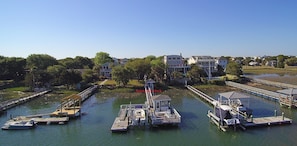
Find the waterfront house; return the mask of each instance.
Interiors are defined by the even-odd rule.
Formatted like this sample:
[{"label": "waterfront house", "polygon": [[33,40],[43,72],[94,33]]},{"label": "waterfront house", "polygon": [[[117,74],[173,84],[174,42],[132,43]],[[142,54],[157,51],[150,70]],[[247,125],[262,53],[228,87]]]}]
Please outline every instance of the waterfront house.
[{"label": "waterfront house", "polygon": [[169,75],[173,72],[178,71],[176,72],[181,72],[184,76],[189,69],[191,67],[189,66],[185,63],[184,57],[183,59],[182,55],[165,55],[164,58],[164,64],[165,64],[167,69],[166,70],[166,74]]}]

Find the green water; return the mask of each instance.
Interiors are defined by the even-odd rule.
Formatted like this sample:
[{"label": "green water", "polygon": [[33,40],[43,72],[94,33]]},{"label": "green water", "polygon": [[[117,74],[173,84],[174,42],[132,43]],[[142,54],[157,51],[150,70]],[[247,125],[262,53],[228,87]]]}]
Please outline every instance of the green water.
[{"label": "green water", "polygon": [[[161,129],[145,127],[138,127],[131,129],[126,133],[111,133],[110,129],[113,122],[118,113],[120,104],[126,104],[130,102],[135,103],[141,103],[145,100],[144,96],[134,99],[127,99],[112,97],[98,93],[84,102],[82,110],[84,114],[81,118],[71,121],[65,125],[38,125],[36,129],[20,131],[0,131],[0,145],[7,146],[32,145],[41,146],[57,146],[61,145],[84,146],[99,146],[97,145],[114,146],[119,145],[124,146],[153,145],[158,146],[171,145],[169,146],[192,145],[203,145],[207,146],[211,145],[241,145],[245,146],[256,145],[267,145],[271,146],[290,145],[297,145],[297,140],[296,136],[297,130],[297,109],[280,108],[278,104],[274,102],[265,100],[258,97],[252,97],[249,101],[250,107],[254,109],[254,116],[273,116],[275,108],[280,114],[282,110],[288,118],[293,118],[293,124],[285,126],[279,126],[249,129],[245,131],[238,130],[236,131],[221,132],[216,126],[211,123],[206,115],[208,110],[212,110],[210,106],[191,94],[187,94],[180,97],[174,97],[172,103],[182,116],[182,123],[176,128],[161,128]],[[47,98],[41,97],[41,98],[30,102],[12,109],[0,117],[0,123],[1,127],[11,115],[25,115],[52,112],[58,105],[58,101],[48,101]]]}]

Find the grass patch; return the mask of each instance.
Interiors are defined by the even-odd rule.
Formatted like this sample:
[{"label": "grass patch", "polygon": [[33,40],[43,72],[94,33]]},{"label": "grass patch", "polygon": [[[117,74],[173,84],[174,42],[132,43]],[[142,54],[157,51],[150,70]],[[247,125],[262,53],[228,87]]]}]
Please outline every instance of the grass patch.
[{"label": "grass patch", "polygon": [[100,92],[112,93],[116,92],[117,93],[128,93],[135,92],[135,89],[131,88],[127,88],[126,86],[126,88],[122,87],[120,88],[106,89],[103,88],[99,90],[102,90]]},{"label": "grass patch", "polygon": [[144,87],[144,82],[142,81],[135,80],[131,80],[128,82],[128,86],[139,87]]},{"label": "grass patch", "polygon": [[29,96],[33,94],[33,92],[26,92],[28,91],[28,87],[15,87],[11,88],[7,88],[0,91],[0,101],[3,101],[13,99]]},{"label": "grass patch", "polygon": [[14,87],[10,88],[4,89],[4,91],[12,92],[13,91],[19,91],[24,92],[29,90],[29,88],[27,87]]},{"label": "grass patch", "polygon": [[243,73],[246,74],[279,74],[281,75],[286,74],[293,75],[297,75],[297,68],[293,67],[280,68],[276,68],[267,66],[243,66]]},{"label": "grass patch", "polygon": [[198,88],[196,89],[200,90],[208,95],[213,96],[213,97],[219,93],[234,91],[236,91],[240,90],[229,86],[223,85],[225,86],[216,85],[208,84],[204,84],[202,85],[195,85],[192,87]]}]

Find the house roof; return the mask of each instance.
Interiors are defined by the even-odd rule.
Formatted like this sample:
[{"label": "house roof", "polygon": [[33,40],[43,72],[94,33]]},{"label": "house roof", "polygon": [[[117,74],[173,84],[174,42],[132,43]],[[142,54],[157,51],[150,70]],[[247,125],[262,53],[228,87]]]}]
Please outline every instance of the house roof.
[{"label": "house roof", "polygon": [[219,93],[219,96],[226,97],[224,98],[231,99],[238,99],[245,98],[249,98],[250,96],[240,93],[233,91],[231,92]]},{"label": "house roof", "polygon": [[154,95],[156,96],[152,96],[152,100],[171,100],[171,98],[167,95]]},{"label": "house roof", "polygon": [[292,88],[290,89],[279,90],[276,92],[282,93],[287,95],[291,95],[292,94],[293,95],[297,95],[297,89],[294,89]]}]

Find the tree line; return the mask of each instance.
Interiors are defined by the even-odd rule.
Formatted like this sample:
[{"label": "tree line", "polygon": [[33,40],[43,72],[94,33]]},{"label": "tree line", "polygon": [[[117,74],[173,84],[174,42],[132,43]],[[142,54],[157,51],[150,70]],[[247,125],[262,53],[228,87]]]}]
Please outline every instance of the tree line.
[{"label": "tree line", "polygon": [[[105,78],[100,75],[101,66],[106,63],[109,63],[111,69],[112,78],[116,81],[118,85],[122,85],[124,86],[132,79],[142,80],[145,75],[159,82],[168,83],[172,79],[189,78],[192,82],[197,83],[202,82],[203,78],[206,77],[206,73],[196,65],[192,65],[186,74],[175,71],[170,73],[166,73],[166,66],[163,61],[163,56],[158,57],[150,55],[144,58],[137,58],[131,59],[125,64],[118,64],[112,59],[108,53],[104,52],[99,52],[91,59],[86,57],[78,56],[74,58],[67,58],[58,60],[50,55],[44,54],[30,54],[27,58],[13,57],[8,57],[0,56],[0,80],[12,80],[16,82],[20,82],[33,89],[36,87],[45,87],[61,85],[65,85],[69,88],[73,87],[78,83],[83,83],[85,84],[98,81],[101,78]],[[231,60],[230,57],[226,57],[229,61],[226,70],[218,66],[218,72],[214,75],[224,75],[224,73],[233,74],[238,76],[242,75],[241,66],[248,63],[251,59],[236,58],[236,60],[241,60],[241,64]],[[268,58],[272,60],[274,59],[278,61],[278,67],[283,68],[284,64],[291,65],[297,65],[297,58],[281,55],[280,55],[279,56]]]}]

